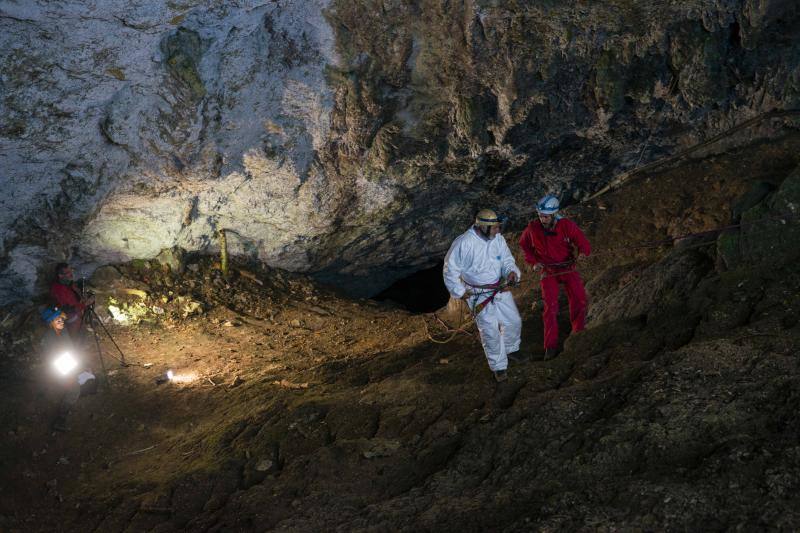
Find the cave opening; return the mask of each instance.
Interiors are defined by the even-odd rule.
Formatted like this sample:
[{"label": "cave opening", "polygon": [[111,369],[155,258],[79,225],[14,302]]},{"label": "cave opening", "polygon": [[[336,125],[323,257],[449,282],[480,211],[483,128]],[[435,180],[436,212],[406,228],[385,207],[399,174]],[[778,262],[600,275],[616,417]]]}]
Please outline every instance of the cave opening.
[{"label": "cave opening", "polygon": [[372,298],[378,301],[394,301],[412,313],[424,313],[433,312],[445,306],[449,299],[449,294],[444,285],[442,274],[443,261],[439,261],[432,267],[417,271],[397,281],[389,287]]}]

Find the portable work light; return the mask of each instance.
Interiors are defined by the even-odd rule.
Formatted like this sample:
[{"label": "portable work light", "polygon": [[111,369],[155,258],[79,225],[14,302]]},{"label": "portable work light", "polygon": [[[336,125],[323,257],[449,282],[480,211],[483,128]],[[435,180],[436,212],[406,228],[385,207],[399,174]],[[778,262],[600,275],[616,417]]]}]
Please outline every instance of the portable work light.
[{"label": "portable work light", "polygon": [[169,369],[166,372],[160,375],[155,379],[155,383],[158,385],[168,382],[172,382],[175,376],[173,370]]},{"label": "portable work light", "polygon": [[53,362],[53,366],[55,367],[58,372],[65,376],[74,370],[77,366],[77,362],[70,352],[66,351],[57,356]]}]

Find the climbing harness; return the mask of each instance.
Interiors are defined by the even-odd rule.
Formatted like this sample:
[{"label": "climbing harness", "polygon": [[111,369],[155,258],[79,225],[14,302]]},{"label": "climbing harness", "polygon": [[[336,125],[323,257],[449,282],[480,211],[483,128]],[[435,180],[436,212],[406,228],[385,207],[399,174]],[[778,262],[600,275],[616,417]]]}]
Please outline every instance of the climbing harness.
[{"label": "climbing harness", "polygon": [[[518,286],[520,282],[510,282],[506,279],[502,279],[493,284],[479,285],[475,285],[467,284],[474,289],[477,289],[484,292],[479,292],[473,291],[471,296],[475,296],[475,305],[470,308],[473,319],[485,309],[485,307],[493,302],[497,294],[504,291],[505,289]],[[480,296],[488,295],[483,301],[478,303],[477,300]]]},{"label": "climbing harness", "polygon": [[[540,263],[543,267],[540,273],[540,279],[545,279],[578,272],[574,268],[576,261],[574,258],[567,261],[552,263]],[[551,271],[554,269],[559,269],[562,268],[569,270],[565,270]]]},{"label": "climbing harness", "polygon": [[[777,222],[783,225],[798,222],[798,216],[792,213],[785,213],[770,217],[764,217],[760,219],[728,225],[699,232],[684,234],[679,236],[615,248],[607,248],[602,252],[596,252],[586,258],[608,255],[615,251],[629,251],[633,249],[648,249],[666,246],[685,239],[718,235],[724,232],[736,229],[752,228],[766,222]],[[461,318],[459,327],[452,328],[443,321],[434,313],[434,318],[442,325],[449,336],[443,340],[434,338],[424,317],[422,317],[429,340],[438,344],[445,344],[453,340],[460,333],[474,335],[467,328],[473,323],[476,316],[491,302],[497,294],[505,288],[519,286],[518,282],[510,285],[502,280],[496,284],[476,286],[473,295],[480,296],[488,296],[475,307],[469,307],[472,317],[465,322]],[[562,267],[571,269],[558,272],[550,273],[542,272],[541,279],[561,276],[578,272],[573,267],[575,263],[575,259],[560,263],[552,263],[542,266],[549,267]],[[773,230],[756,231],[747,234],[751,236],[773,231]],[[714,245],[713,241],[692,246],[705,246]]]},{"label": "climbing harness", "polygon": [[[459,326],[453,328],[448,325],[433,312],[433,316],[439,323],[445,327],[446,333],[450,334],[446,339],[442,340],[433,337],[428,326],[427,321],[422,317],[426,330],[427,335],[430,340],[438,344],[445,344],[453,340],[458,333],[473,334],[466,329],[474,323],[476,318],[487,306],[493,302],[496,295],[507,289],[519,286],[519,281],[511,282],[504,278],[495,283],[483,285],[474,285],[468,284],[473,290],[470,296],[465,303],[470,311],[471,318],[464,322],[462,316],[459,321]],[[476,302],[474,306],[469,306],[469,300],[474,298]],[[483,296],[487,297],[478,303],[478,299]]]}]

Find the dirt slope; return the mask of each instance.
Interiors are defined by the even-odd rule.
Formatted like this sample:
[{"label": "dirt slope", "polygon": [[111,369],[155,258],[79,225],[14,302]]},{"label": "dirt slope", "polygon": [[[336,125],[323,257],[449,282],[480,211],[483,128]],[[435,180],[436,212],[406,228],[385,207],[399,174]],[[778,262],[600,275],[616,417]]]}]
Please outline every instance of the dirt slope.
[{"label": "dirt slope", "polygon": [[[598,253],[584,268],[593,299],[591,328],[566,340],[563,353],[553,361],[541,362],[541,327],[531,272],[515,294],[524,316],[523,344],[537,360],[510,368],[510,382],[496,388],[476,337],[462,334],[446,344],[431,343],[427,335],[446,337],[434,315],[414,315],[389,305],[347,300],[298,276],[239,264],[227,281],[208,259],[189,261],[197,266],[179,276],[154,264],[127,264],[105,282],[146,292],[116,299],[147,304],[153,324],[108,327],[133,366],[123,368],[107,357],[111,382],[98,395],[80,399],[67,434],[49,432],[47,422],[54,405],[36,379],[29,340],[34,317],[4,333],[2,429],[0,531],[323,531],[414,531],[427,530],[502,531],[605,529],[752,530],[800,527],[798,413],[800,275],[793,261],[721,268],[716,234],[658,246],[658,241],[729,224],[732,206],[760,180],[777,188],[800,161],[800,138],[787,138],[781,143],[694,162],[645,178],[570,213],[587,229]],[[153,381],[170,367],[181,379],[159,386]],[[104,354],[115,353],[106,335],[101,335]]]}]

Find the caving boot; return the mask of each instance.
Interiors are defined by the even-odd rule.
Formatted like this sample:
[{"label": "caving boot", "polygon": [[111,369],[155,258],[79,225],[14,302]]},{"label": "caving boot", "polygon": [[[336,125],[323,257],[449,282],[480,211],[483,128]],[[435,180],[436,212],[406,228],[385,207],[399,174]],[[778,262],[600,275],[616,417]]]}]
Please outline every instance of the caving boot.
[{"label": "caving boot", "polygon": [[545,350],[544,359],[545,361],[548,360],[555,358],[557,354],[557,349],[555,348],[549,348]]},{"label": "caving boot", "polygon": [[506,370],[496,370],[498,371],[494,371],[494,375],[495,379],[498,383],[504,382],[508,379]]}]

